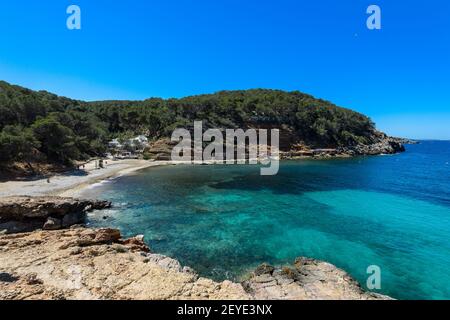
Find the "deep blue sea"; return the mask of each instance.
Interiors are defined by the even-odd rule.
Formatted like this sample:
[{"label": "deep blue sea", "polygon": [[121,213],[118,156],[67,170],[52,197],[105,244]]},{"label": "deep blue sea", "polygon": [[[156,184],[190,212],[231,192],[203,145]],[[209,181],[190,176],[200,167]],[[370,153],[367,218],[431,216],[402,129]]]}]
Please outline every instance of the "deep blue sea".
[{"label": "deep blue sea", "polygon": [[95,213],[89,217],[91,225],[119,227],[126,237],[143,234],[152,251],[168,255],[195,269],[202,275],[218,280],[229,279],[238,280],[252,268],[264,262],[279,265],[291,263],[298,255],[324,260],[343,268],[365,286],[368,266],[375,265],[381,267],[381,293],[400,299],[450,299],[450,142],[427,141],[417,145],[409,145],[405,154],[348,159],[282,162],[279,175],[270,177],[260,176],[258,166],[174,166],[145,169],[137,174],[109,181],[87,191],[88,196],[112,200],[116,206],[113,210]]}]

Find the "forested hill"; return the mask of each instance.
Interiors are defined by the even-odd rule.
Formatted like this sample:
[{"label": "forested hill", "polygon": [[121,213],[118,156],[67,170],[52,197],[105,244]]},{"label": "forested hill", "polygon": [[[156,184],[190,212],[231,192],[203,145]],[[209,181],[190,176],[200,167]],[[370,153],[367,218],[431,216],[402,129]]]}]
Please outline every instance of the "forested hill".
[{"label": "forested hill", "polygon": [[203,120],[205,128],[223,128],[276,127],[288,131],[293,137],[293,141],[300,142],[316,147],[332,147],[371,144],[377,139],[377,133],[371,120],[362,114],[336,106],[331,103],[297,91],[291,92],[261,89],[242,91],[224,91],[213,94],[195,96],[178,99],[165,99],[154,98],[141,101],[117,101],[83,102],[62,97],[43,91],[34,91],[0,81],[0,162],[25,161],[38,155],[54,162],[64,163],[97,155],[105,151],[106,143],[110,138],[144,134],[153,139],[170,136],[173,130],[178,127],[191,128],[194,120]]}]

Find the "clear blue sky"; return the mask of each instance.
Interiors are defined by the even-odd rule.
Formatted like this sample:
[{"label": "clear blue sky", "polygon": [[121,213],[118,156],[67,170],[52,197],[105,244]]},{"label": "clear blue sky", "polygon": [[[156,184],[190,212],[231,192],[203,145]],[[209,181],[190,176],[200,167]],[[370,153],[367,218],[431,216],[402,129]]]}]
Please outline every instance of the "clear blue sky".
[{"label": "clear blue sky", "polygon": [[[343,1],[329,0],[246,0],[80,0],[10,1],[2,0],[0,6],[0,79],[35,89],[43,89],[74,98],[89,100],[114,99],[142,99],[154,96],[165,97],[179,97],[228,89],[267,88],[303,91],[369,115],[381,129],[391,134],[419,138],[450,139],[450,0],[409,1],[403,0],[347,0]],[[66,8],[71,4],[80,5],[82,12],[82,31],[69,31],[66,27]],[[366,28],[366,8],[372,3],[382,8],[382,31],[371,31]]]}]

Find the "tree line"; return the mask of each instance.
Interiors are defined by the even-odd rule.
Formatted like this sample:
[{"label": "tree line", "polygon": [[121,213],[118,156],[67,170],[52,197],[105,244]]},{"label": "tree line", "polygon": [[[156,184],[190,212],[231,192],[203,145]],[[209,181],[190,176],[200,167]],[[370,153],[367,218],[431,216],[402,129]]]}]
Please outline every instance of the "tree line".
[{"label": "tree line", "polygon": [[373,122],[364,115],[297,91],[290,92],[262,89],[239,91],[223,91],[212,94],[194,96],[178,99],[167,99],[153,98],[142,101],[111,101],[85,102],[58,96],[45,91],[36,91],[0,82],[0,164],[40,158],[44,161],[69,164],[74,160],[82,160],[105,153],[108,139],[144,134],[151,139],[169,137],[176,128],[192,128],[195,120],[202,120],[205,128],[221,128],[225,129],[269,127],[288,129],[296,140],[315,147],[334,147],[361,144],[369,144],[373,141],[375,128]]}]

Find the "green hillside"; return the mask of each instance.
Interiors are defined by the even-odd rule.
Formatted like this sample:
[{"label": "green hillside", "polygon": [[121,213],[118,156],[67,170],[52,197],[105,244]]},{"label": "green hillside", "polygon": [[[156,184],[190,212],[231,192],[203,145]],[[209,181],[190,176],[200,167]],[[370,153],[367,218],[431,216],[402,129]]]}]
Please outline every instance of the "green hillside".
[{"label": "green hillside", "polygon": [[112,101],[88,102],[78,101],[62,97],[43,91],[34,91],[0,81],[0,163],[9,163],[15,161],[26,161],[38,154],[50,162],[69,164],[73,160],[80,160],[103,153],[109,138],[145,134],[152,139],[169,137],[174,129],[179,127],[192,128],[194,120],[203,120],[205,128],[250,128],[266,127],[280,128],[289,132],[294,142],[302,142],[313,147],[333,147],[372,144],[376,138],[374,125],[368,117],[354,111],[336,106],[331,103],[297,91],[287,92],[276,90],[257,89],[242,91],[223,91],[211,94],[188,97],[180,99],[166,99],[153,98],[142,101]]}]

